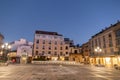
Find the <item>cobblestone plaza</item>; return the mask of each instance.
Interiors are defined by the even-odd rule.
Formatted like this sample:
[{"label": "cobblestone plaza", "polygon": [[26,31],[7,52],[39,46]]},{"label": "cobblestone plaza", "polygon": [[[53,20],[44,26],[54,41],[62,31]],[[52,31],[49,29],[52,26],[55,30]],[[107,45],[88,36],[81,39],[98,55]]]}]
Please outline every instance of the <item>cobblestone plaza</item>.
[{"label": "cobblestone plaza", "polygon": [[15,64],[14,65],[2,66],[0,66],[0,80],[119,80],[120,78],[119,73],[120,75],[120,71],[118,70],[113,69],[111,68],[97,67],[85,65],[78,65],[74,66],[76,65],[71,66],[65,65],[35,65],[29,64],[25,65]]}]

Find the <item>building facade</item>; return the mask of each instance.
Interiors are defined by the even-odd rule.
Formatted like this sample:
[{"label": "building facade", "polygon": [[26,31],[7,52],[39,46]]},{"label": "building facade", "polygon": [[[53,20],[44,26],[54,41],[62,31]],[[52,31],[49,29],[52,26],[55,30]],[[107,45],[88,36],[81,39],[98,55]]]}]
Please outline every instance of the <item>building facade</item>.
[{"label": "building facade", "polygon": [[22,64],[26,63],[24,64],[29,63],[32,61],[32,51],[33,45],[24,44],[26,45],[22,45],[18,47],[17,52],[17,56],[21,57],[20,58],[20,63],[24,63]]},{"label": "building facade", "polygon": [[89,41],[90,43],[90,58],[91,56],[90,60],[90,63],[93,64],[98,64],[105,65],[107,67],[113,67],[115,64],[120,65],[120,23],[119,20],[116,24],[112,25],[109,27],[105,29],[93,36],[92,37]]},{"label": "building facade", "polygon": [[2,46],[4,38],[4,37],[0,32],[0,62],[2,59],[3,51],[2,50]]},{"label": "building facade", "polygon": [[89,42],[87,42],[83,44],[82,47],[82,52],[84,60],[85,65],[86,64],[89,64],[90,63],[89,60],[90,53]]},{"label": "building facade", "polygon": [[0,47],[3,43],[4,37],[0,32]]},{"label": "building facade", "polygon": [[36,32],[35,30],[34,44],[33,53],[33,57],[36,58],[40,58],[42,57],[46,60],[68,60],[69,56],[70,48],[69,49],[70,43],[69,45],[70,41],[70,40],[66,38],[65,38],[60,34],[59,34],[56,32],[41,31],[37,30]]},{"label": "building facade", "polygon": [[31,61],[32,59],[32,53],[33,43],[31,42],[29,42],[25,39],[21,39],[17,41],[15,41],[10,43],[11,47],[11,52],[9,54],[9,59],[12,60],[14,59],[17,63],[21,63],[25,64]]},{"label": "building facade", "polygon": [[82,53],[82,50],[80,46],[79,46],[73,45],[75,46],[70,46],[70,50],[69,61],[74,61],[78,63],[83,63],[84,61]]}]

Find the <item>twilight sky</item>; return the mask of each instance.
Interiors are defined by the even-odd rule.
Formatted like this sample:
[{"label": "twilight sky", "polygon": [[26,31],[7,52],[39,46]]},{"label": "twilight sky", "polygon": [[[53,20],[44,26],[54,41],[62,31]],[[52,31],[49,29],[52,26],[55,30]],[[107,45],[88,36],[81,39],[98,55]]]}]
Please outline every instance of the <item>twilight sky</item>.
[{"label": "twilight sky", "polygon": [[95,34],[106,27],[110,26],[110,24],[113,24],[117,22],[117,20],[120,20],[120,0],[0,0],[0,31],[4,36],[5,37],[4,41],[6,42],[10,42],[15,40],[19,40],[20,38],[24,38],[28,40],[29,41],[33,41],[34,35],[35,30],[41,30],[57,32],[64,35],[64,37],[67,37],[73,40],[74,40],[75,43],[81,44],[87,42],[91,37],[91,36]]}]

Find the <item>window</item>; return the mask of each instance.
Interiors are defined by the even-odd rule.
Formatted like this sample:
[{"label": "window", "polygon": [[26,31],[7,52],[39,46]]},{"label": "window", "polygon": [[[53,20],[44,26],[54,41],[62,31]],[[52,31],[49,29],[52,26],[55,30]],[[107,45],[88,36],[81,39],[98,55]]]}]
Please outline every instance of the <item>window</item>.
[{"label": "window", "polygon": [[57,56],[57,52],[55,52],[54,55]]},{"label": "window", "polygon": [[101,47],[101,39],[99,38],[98,37],[99,47]]},{"label": "window", "polygon": [[50,40],[51,39],[54,37],[50,36]]},{"label": "window", "polygon": [[41,36],[44,38],[47,36],[43,35]]},{"label": "window", "polygon": [[39,43],[39,40],[36,40],[36,43]]},{"label": "window", "polygon": [[42,51],[42,55],[44,55],[44,53],[46,52]]},{"label": "window", "polygon": [[68,46],[66,46],[66,50],[68,50]]},{"label": "window", "polygon": [[116,31],[116,37],[120,37],[120,29]]},{"label": "window", "polygon": [[57,47],[55,47],[55,50],[57,50]]},{"label": "window", "polygon": [[68,61],[69,59],[69,57],[65,57],[65,60]]},{"label": "window", "polygon": [[105,48],[104,53],[107,54],[107,50]]},{"label": "window", "polygon": [[114,55],[114,51],[113,48],[110,49],[112,55],[113,53]]},{"label": "window", "polygon": [[66,52],[66,55],[68,55],[68,52]]},{"label": "window", "polygon": [[55,39],[57,39],[57,36],[54,36]]},{"label": "window", "polygon": [[62,40],[63,40],[63,37],[60,36],[59,38]]},{"label": "window", "polygon": [[63,45],[63,42],[59,43],[62,45]]},{"label": "window", "polygon": [[120,45],[120,39],[117,39],[117,41],[116,45]]},{"label": "window", "polygon": [[108,35],[109,41],[109,47],[112,47],[113,46],[112,41],[112,35],[110,34]]},{"label": "window", "polygon": [[106,48],[106,45],[105,36],[103,36],[103,47]]},{"label": "window", "polygon": [[57,41],[55,41],[55,45],[57,45]]},{"label": "window", "polygon": [[26,52],[26,50],[23,51]]},{"label": "window", "polygon": [[36,51],[36,55],[38,55],[38,51]]},{"label": "window", "polygon": [[36,47],[37,50],[39,48],[37,44]]},{"label": "window", "polygon": [[120,29],[116,31],[116,43],[117,41],[116,45],[119,46],[120,46]]},{"label": "window", "polygon": [[94,43],[92,39],[92,49],[94,47]]},{"label": "window", "polygon": [[45,44],[45,40],[43,40],[43,44]]},{"label": "window", "polygon": [[62,47],[60,47],[60,50],[62,50]]},{"label": "window", "polygon": [[74,52],[74,53],[78,53],[76,49]]},{"label": "window", "polygon": [[43,49],[45,49],[44,45],[42,48]]},{"label": "window", "polygon": [[51,47],[49,45],[49,50],[51,50]]},{"label": "window", "polygon": [[51,51],[49,51],[48,54],[51,54]]},{"label": "window", "polygon": [[120,48],[118,48],[118,53],[120,56]]},{"label": "window", "polygon": [[62,54],[64,53],[60,52],[60,56],[64,55]]},{"label": "window", "polygon": [[51,41],[49,41],[49,44],[51,44]]},{"label": "window", "polygon": [[95,46],[97,46],[97,39],[95,39]]}]

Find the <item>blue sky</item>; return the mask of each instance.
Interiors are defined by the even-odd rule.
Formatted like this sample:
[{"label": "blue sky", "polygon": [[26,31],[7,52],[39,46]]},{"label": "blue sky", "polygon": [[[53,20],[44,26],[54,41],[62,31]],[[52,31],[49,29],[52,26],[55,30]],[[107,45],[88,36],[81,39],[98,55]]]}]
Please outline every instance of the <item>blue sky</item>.
[{"label": "blue sky", "polygon": [[6,42],[10,42],[15,40],[19,40],[20,38],[24,38],[28,40],[29,41],[33,41],[34,35],[35,30],[41,30],[50,31],[54,31],[64,35],[64,37],[67,37],[73,40],[74,40],[75,43],[81,44],[87,42],[91,37],[91,36],[95,34],[106,27],[110,26],[110,24],[113,24],[117,22],[117,20],[120,20],[120,4],[119,6],[120,0],[0,0],[0,32],[4,35],[5,39],[3,40]]}]

